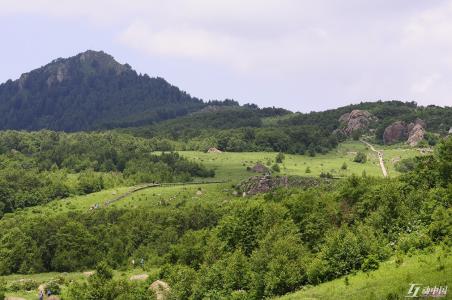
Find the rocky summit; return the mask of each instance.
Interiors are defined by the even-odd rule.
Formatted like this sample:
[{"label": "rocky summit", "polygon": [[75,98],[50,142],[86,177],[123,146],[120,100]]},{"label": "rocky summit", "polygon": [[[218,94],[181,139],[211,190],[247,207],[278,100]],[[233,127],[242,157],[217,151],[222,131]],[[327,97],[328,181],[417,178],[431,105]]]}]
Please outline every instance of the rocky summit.
[{"label": "rocky summit", "polygon": [[372,114],[365,110],[353,110],[349,113],[345,113],[338,119],[343,128],[343,132],[347,135],[351,135],[354,131],[362,131],[367,130],[372,121],[377,120]]}]

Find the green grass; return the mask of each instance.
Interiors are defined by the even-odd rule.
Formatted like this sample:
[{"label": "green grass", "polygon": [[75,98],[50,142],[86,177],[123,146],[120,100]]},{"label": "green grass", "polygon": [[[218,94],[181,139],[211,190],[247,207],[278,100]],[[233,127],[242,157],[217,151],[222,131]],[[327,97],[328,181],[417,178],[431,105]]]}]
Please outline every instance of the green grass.
[{"label": "green grass", "polygon": [[233,190],[231,184],[227,183],[220,183],[218,184],[182,185],[158,187],[151,188],[142,190],[128,196],[113,204],[112,207],[124,207],[128,208],[137,207],[144,207],[148,208],[166,206],[176,206],[183,203],[196,202],[216,202],[220,201],[225,202],[237,197],[232,194]]},{"label": "green grass", "polygon": [[[390,260],[381,264],[379,269],[375,271],[367,273],[360,272],[355,275],[348,276],[348,286],[344,277],[315,286],[306,288],[298,292],[278,298],[278,300],[335,299],[357,300],[386,299],[391,293],[399,297],[390,299],[404,299],[408,290],[410,283],[416,283],[431,287],[441,285],[443,286],[450,285],[452,278],[452,260],[449,253],[448,257],[438,249],[435,253],[427,254],[420,254],[409,257],[405,255],[403,263],[399,266],[396,265],[395,259]],[[449,290],[448,297],[438,299],[452,299],[452,294]],[[440,262],[437,257],[441,257]]]},{"label": "green grass", "polygon": [[[207,153],[192,151],[180,151],[181,155],[215,169],[216,173],[215,178],[206,180],[224,180],[228,183],[159,187],[146,189],[133,194],[110,206],[123,207],[131,206],[140,207],[156,207],[163,204],[168,205],[176,204],[181,201],[214,201],[220,199],[227,201],[232,195],[231,186],[255,174],[245,169],[254,166],[257,162],[274,164],[277,152],[249,152],[237,153],[233,152],[213,153]],[[368,176],[382,177],[376,154],[368,149],[366,145],[358,141],[348,141],[339,145],[337,149],[326,154],[321,154],[311,157],[307,155],[294,155],[286,154],[284,162],[280,165],[281,175],[320,176],[321,172],[328,172],[337,177],[342,177],[354,174],[360,175],[365,171]],[[86,211],[97,203],[102,207],[105,202],[132,189],[134,187],[118,187],[87,195],[70,197],[62,200],[56,200],[44,205],[18,210],[12,214],[6,214],[4,219],[26,217],[32,215],[45,217],[50,214],[64,213],[70,211]],[[395,146],[375,146],[379,150],[384,150],[385,164],[391,177],[399,175],[394,168],[396,159],[411,157],[420,154],[417,150],[405,147]],[[364,151],[368,157],[368,161],[363,164],[352,162],[357,151]],[[195,195],[199,187],[203,190],[203,195]],[[344,161],[347,165],[347,169],[342,171],[341,167]],[[311,173],[306,173],[306,167],[310,167]],[[195,179],[201,181],[206,179]]]},{"label": "green grass", "polygon": [[[313,157],[306,155],[295,155],[285,154],[286,158],[281,166],[281,174],[288,175],[313,176],[318,176],[322,172],[329,172],[335,176],[339,177],[348,176],[352,174],[361,175],[364,170],[368,176],[383,177],[376,154],[368,149],[366,145],[358,141],[349,141],[340,144],[337,149],[325,154],[318,154]],[[238,180],[245,179],[253,174],[246,171],[246,167],[251,167],[258,162],[265,164],[269,162],[273,165],[277,153],[273,152],[240,152],[207,153],[192,151],[181,151],[180,154],[192,160],[202,163],[208,167],[215,169],[217,179],[222,180],[234,179]],[[398,155],[404,158],[416,155],[416,150],[402,150],[392,149],[388,158],[394,157]],[[362,151],[366,153],[368,157],[368,161],[363,164],[352,162],[357,151]],[[341,167],[344,162],[348,165],[347,170],[341,170]],[[311,169],[311,173],[305,173],[307,167]],[[395,176],[399,174],[394,171]]]}]

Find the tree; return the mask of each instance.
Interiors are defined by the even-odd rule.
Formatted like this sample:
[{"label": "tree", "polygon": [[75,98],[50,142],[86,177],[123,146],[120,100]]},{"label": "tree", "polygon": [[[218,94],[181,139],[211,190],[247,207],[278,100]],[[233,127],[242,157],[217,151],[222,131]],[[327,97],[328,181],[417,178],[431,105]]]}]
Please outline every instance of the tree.
[{"label": "tree", "polygon": [[365,153],[361,152],[358,152],[355,156],[353,160],[354,162],[361,163],[365,163],[367,161],[367,157]]},{"label": "tree", "polygon": [[281,152],[280,152],[276,155],[275,162],[278,163],[282,163],[284,161],[285,157],[285,155]]}]

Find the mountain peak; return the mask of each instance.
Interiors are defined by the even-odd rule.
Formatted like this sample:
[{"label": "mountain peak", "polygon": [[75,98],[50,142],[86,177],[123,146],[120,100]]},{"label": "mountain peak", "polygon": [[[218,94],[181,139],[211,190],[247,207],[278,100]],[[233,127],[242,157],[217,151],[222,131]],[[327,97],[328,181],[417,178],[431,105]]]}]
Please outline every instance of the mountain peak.
[{"label": "mountain peak", "polygon": [[115,60],[113,56],[102,51],[88,50],[68,58],[59,58],[52,61],[48,64],[31,72],[22,74],[22,75],[18,81],[19,86],[22,90],[31,73],[43,73],[47,78],[46,82],[48,87],[53,86],[66,80],[72,78],[75,74],[94,75],[101,73],[108,73],[112,72],[114,74],[119,75],[124,72],[132,70],[128,64],[121,64]]},{"label": "mountain peak", "polygon": [[171,85],[163,79],[139,75],[127,64],[118,63],[111,55],[101,51],[89,50],[68,58],[58,58],[44,66],[23,74],[17,81],[9,81],[0,85],[0,129],[28,129],[32,130],[45,128],[49,129],[71,131],[143,125],[188,114],[204,107],[204,103]]}]

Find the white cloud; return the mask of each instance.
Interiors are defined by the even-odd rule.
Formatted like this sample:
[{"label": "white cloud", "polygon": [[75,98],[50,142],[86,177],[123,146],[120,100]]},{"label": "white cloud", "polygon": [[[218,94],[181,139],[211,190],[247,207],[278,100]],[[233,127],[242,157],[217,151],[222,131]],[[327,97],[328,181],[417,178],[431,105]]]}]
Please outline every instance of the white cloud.
[{"label": "white cloud", "polygon": [[[76,20],[107,28],[112,31],[118,43],[145,56],[166,61],[174,59],[197,63],[200,71],[215,68],[232,72],[260,83],[250,88],[263,91],[254,98],[267,94],[277,94],[277,89],[298,90],[303,98],[312,99],[314,108],[322,98],[333,102],[339,99],[344,102],[357,99],[390,99],[399,98],[426,103],[430,102],[447,103],[452,87],[449,83],[452,77],[452,0],[413,1],[409,0],[349,0],[345,1],[325,0],[310,1],[296,0],[146,0],[125,1],[121,0],[72,1],[64,0],[0,0],[0,15],[14,16],[39,15],[57,19],[61,22]],[[278,82],[283,85],[268,85],[267,82]]]}]

